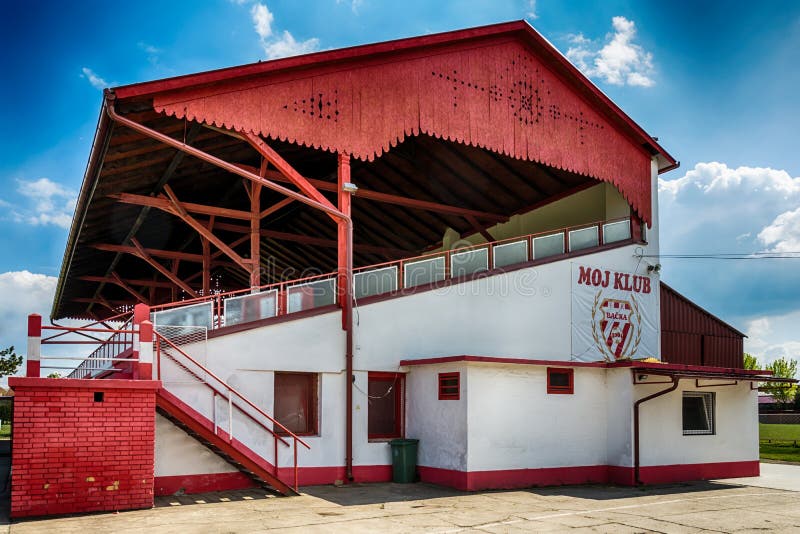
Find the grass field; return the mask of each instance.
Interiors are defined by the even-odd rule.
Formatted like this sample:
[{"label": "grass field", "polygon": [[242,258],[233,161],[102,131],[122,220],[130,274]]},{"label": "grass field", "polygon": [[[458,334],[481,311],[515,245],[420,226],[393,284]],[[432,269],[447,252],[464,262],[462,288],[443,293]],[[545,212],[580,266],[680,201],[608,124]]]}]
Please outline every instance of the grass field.
[{"label": "grass field", "polygon": [[800,425],[776,424],[760,424],[760,457],[763,459],[784,461],[800,463]]}]

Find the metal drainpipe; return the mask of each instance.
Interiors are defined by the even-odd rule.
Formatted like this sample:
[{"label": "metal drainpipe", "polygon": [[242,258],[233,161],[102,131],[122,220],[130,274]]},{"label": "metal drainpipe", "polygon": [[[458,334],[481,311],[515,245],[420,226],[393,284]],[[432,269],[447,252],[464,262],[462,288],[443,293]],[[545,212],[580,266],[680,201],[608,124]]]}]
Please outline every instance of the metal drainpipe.
[{"label": "metal drainpipe", "polygon": [[639,406],[645,402],[666,394],[677,389],[680,378],[673,375],[672,380],[672,385],[665,389],[638,400],[634,404],[634,466],[635,484],[643,484],[640,480],[640,437],[639,414]]},{"label": "metal drainpipe", "polygon": [[[115,107],[115,95],[111,92],[107,92],[105,97],[107,102],[107,112],[111,119],[124,125],[140,133],[232,173],[252,181],[312,207],[316,208],[344,222],[346,227],[346,240],[345,244],[347,252],[346,271],[347,282],[345,307],[343,311],[345,315],[346,344],[345,351],[348,386],[346,400],[346,475],[349,481],[353,479],[352,472],[353,455],[352,451],[353,435],[352,407],[353,369],[353,323],[352,319],[353,239],[353,223],[351,218],[337,210],[307,197],[302,194],[282,186],[184,143],[117,114]],[[235,136],[235,132],[230,133]]]}]

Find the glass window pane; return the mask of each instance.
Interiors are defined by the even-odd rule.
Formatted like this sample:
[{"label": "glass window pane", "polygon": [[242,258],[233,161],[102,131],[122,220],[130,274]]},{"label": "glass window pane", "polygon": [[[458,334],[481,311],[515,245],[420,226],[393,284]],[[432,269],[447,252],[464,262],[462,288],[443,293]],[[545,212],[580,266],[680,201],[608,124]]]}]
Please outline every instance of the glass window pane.
[{"label": "glass window pane", "polygon": [[200,326],[211,330],[213,323],[213,302],[202,303],[160,311],[153,313],[153,319],[154,325],[169,326]]},{"label": "glass window pane", "polygon": [[683,435],[692,435],[713,434],[714,430],[713,423],[713,393],[684,392],[682,402]]},{"label": "glass window pane", "polygon": [[564,233],[559,233],[550,235],[533,238],[533,255],[534,259],[538,259],[563,254],[564,252]]},{"label": "glass window pane", "polygon": [[570,251],[574,251],[581,250],[598,246],[599,243],[598,238],[598,227],[594,226],[577,230],[573,230],[569,232],[569,245]]},{"label": "glass window pane", "polygon": [[277,315],[277,289],[263,292],[236,297],[226,299],[224,303],[225,321],[226,326],[249,322],[273,317]]},{"label": "glass window pane", "polygon": [[528,261],[528,244],[526,240],[503,244],[494,246],[493,252],[494,266],[495,268],[522,263]]},{"label": "glass window pane", "polygon": [[630,228],[630,223],[627,219],[623,221],[619,221],[603,225],[603,239],[604,243],[612,243],[625,240],[630,239],[631,235]]},{"label": "glass window pane", "polygon": [[354,278],[354,292],[356,299],[387,293],[397,289],[397,266],[388,267],[355,273]]},{"label": "glass window pane", "polygon": [[451,254],[451,277],[458,277],[470,275],[488,269],[488,249],[484,248],[470,250]]},{"label": "glass window pane", "polygon": [[287,304],[288,312],[291,313],[315,308],[323,306],[335,304],[336,300],[336,278],[331,278],[293,286],[287,289]]},{"label": "glass window pane", "polygon": [[445,279],[445,262],[444,257],[437,257],[431,259],[408,263],[404,264],[404,287],[413,287],[421,285],[433,283]]}]

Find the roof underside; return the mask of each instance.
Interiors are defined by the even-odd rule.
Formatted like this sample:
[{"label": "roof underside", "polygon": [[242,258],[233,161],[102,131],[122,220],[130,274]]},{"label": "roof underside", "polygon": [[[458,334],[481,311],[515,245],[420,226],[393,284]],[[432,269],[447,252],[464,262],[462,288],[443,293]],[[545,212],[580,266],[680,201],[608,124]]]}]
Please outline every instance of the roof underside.
[{"label": "roof underside", "polygon": [[[124,279],[155,283],[165,290],[170,284],[137,257],[102,249],[104,245],[124,245],[135,222],[145,214],[135,237],[144,248],[198,256],[202,253],[199,235],[181,220],[163,211],[119,202],[112,196],[123,192],[149,196],[158,190],[159,182],[178,158],[179,162],[168,182],[181,201],[246,211],[251,207],[241,179],[200,160],[180,156],[179,152],[122,127],[113,128],[97,186],[88,205],[60,298],[54,308],[54,317],[85,317],[99,284],[88,277],[108,277],[112,271]],[[410,138],[372,162],[353,161],[352,180],[362,189],[466,208],[494,214],[508,215],[525,210],[547,199],[595,182],[591,178],[424,135]],[[463,217],[361,199],[357,193],[353,200],[355,266],[373,264],[414,255],[440,245],[448,227],[466,236],[475,233],[475,228]],[[261,239],[263,283],[334,271],[337,265],[336,226],[326,215],[296,201],[262,220],[261,228],[269,233]],[[261,156],[246,143],[219,132],[146,111],[128,113],[147,126],[179,139],[186,135],[196,147],[224,160],[259,167]],[[273,140],[270,145],[307,178],[336,184],[336,154]],[[221,255],[213,262],[212,275],[221,290],[248,287],[248,274]],[[213,233],[229,244],[247,235],[248,221],[216,218]],[[190,259],[179,262],[177,276],[197,286],[199,263]],[[130,301],[130,295],[120,287],[106,283],[102,296],[114,306]],[[262,193],[261,208],[267,208],[285,198],[267,189]],[[246,258],[250,243],[245,239],[234,249]],[[102,315],[108,312],[96,305],[90,307]],[[335,204],[335,193],[323,192]],[[171,260],[162,258],[162,263],[171,269]],[[197,220],[208,221],[209,217],[198,215]]]}]

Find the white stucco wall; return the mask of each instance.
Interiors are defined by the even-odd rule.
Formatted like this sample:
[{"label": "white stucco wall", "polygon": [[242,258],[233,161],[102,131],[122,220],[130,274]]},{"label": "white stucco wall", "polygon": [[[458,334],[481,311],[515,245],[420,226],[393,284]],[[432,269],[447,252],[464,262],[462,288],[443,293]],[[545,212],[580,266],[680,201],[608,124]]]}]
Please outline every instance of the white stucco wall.
[{"label": "white stucco wall", "polygon": [[[643,403],[640,407],[640,462],[642,466],[746,461],[757,461],[759,457],[758,440],[757,391],[751,391],[749,382],[741,382],[735,386],[706,387],[696,388],[694,379],[682,379],[676,391]],[[682,395],[683,391],[715,392],[715,435],[694,435],[684,436],[682,430]],[[637,400],[668,386],[663,385],[637,385],[635,393]],[[704,381],[700,384],[722,383],[726,381]]]},{"label": "white stucco wall", "polygon": [[165,418],[157,414],[156,418],[155,439],[155,477],[168,476],[224,473],[235,472],[236,468],[226,462],[209,449],[177,427]]},{"label": "white stucco wall", "polygon": [[538,467],[591,466],[607,464],[606,441],[607,424],[605,374],[603,369],[574,368],[574,394],[547,394],[546,366],[469,364],[468,430],[469,436],[468,470],[473,471],[506,470]]},{"label": "white stucco wall", "polygon": [[[468,383],[470,379],[466,363],[450,363],[410,368],[407,380],[408,387],[406,419],[407,423],[406,436],[420,440],[418,452],[418,465],[462,471],[468,471],[468,426],[467,413]],[[438,374],[460,372],[460,400],[438,400]]]}]

